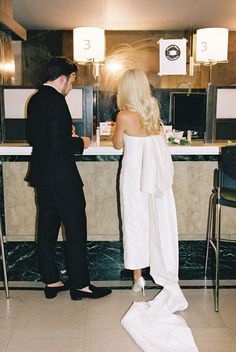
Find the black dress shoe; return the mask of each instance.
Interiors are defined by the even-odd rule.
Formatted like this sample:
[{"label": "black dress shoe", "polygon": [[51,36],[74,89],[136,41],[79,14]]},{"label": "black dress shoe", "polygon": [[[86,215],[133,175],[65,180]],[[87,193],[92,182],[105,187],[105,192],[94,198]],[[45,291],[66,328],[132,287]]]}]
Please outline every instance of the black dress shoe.
[{"label": "black dress shoe", "polygon": [[51,299],[56,297],[58,292],[65,291],[69,289],[69,281],[65,281],[63,286],[50,287],[46,285],[44,290],[45,296],[46,298]]},{"label": "black dress shoe", "polygon": [[95,299],[103,297],[108,295],[111,294],[112,290],[110,288],[104,287],[96,287],[90,284],[89,286],[90,292],[83,291],[79,289],[71,289],[70,291],[71,299],[74,300],[80,300],[83,298],[88,298]]}]

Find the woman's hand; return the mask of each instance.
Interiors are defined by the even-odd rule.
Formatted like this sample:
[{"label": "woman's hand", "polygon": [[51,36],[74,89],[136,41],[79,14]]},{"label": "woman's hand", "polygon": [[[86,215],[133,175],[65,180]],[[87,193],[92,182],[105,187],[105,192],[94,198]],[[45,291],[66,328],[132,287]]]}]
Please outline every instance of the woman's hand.
[{"label": "woman's hand", "polygon": [[85,136],[81,136],[83,137],[79,137],[83,139],[84,145],[84,149],[86,149],[90,146],[90,142],[91,142],[90,138]]}]

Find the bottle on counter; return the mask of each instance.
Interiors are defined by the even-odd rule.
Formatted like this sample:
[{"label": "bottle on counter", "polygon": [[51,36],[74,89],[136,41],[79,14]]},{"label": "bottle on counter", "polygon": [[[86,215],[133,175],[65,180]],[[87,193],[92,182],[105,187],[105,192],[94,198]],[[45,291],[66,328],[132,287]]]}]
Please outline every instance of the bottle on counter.
[{"label": "bottle on counter", "polygon": [[98,126],[96,129],[96,145],[99,146],[100,144],[100,129]]},{"label": "bottle on counter", "polygon": [[187,140],[190,144],[191,143],[192,137],[192,131],[191,130],[187,130]]}]

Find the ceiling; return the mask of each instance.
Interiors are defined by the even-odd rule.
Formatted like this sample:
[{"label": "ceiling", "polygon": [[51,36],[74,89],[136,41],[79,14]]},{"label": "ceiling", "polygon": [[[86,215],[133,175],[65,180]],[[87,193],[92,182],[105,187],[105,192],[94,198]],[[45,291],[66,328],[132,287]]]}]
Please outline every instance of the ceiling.
[{"label": "ceiling", "polygon": [[76,27],[87,26],[100,27],[106,30],[161,30],[194,29],[206,27],[225,27],[231,30],[236,30],[236,0],[13,0],[13,13],[14,20],[27,29],[37,29],[68,30]]}]

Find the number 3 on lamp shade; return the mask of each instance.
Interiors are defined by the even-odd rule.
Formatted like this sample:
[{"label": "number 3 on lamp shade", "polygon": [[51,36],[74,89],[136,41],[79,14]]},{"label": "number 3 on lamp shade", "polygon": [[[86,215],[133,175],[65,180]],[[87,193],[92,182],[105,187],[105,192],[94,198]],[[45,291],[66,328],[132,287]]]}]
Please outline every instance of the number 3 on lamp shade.
[{"label": "number 3 on lamp shade", "polygon": [[227,62],[228,50],[228,29],[224,28],[206,28],[197,30],[196,47],[196,62],[210,63]]},{"label": "number 3 on lamp shade", "polygon": [[104,30],[100,28],[90,27],[77,27],[73,31],[74,60],[84,63],[89,62],[100,62],[104,61],[105,53],[105,39]]}]

